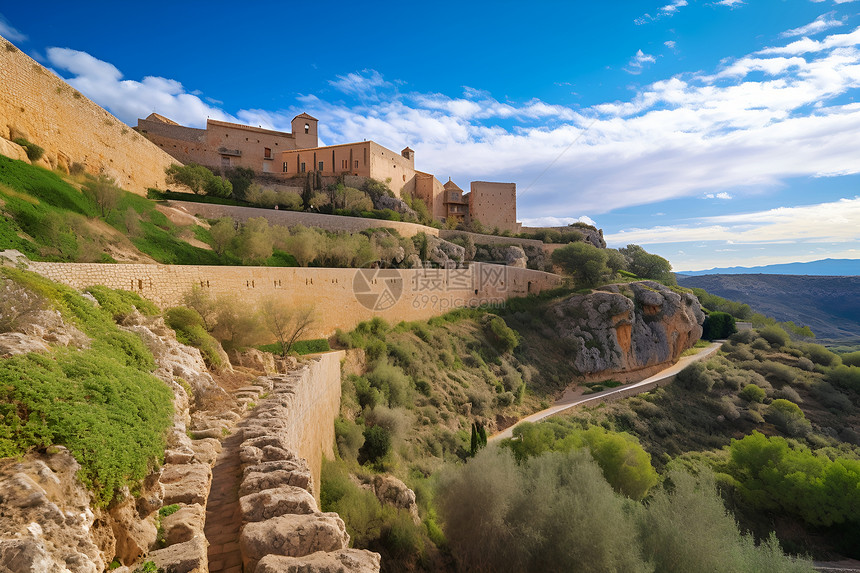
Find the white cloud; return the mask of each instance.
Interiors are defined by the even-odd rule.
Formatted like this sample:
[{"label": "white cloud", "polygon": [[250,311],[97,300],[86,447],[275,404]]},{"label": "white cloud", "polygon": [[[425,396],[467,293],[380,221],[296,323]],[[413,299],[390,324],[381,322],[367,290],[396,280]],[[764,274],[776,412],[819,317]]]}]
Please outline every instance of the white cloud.
[{"label": "white cloud", "polygon": [[729,193],[725,192],[720,192],[715,194],[713,193],[709,193],[705,194],[705,198],[712,199],[718,199],[729,200],[733,198]]},{"label": "white cloud", "polygon": [[701,218],[696,225],[674,226],[659,226],[648,228],[636,228],[604,236],[608,245],[681,243],[700,241],[729,241],[736,245],[794,243],[844,243],[860,241],[860,227],[856,224],[860,219],[860,198],[855,198],[798,207],[784,207],[750,213],[741,213]]},{"label": "white cloud", "polygon": [[625,69],[628,73],[635,74],[641,73],[645,65],[646,64],[655,63],[656,59],[653,55],[644,53],[640,48],[630,61]]},{"label": "white cloud", "polygon": [[668,40],[670,41],[665,41],[664,44],[667,47],[672,50],[675,50],[676,44],[676,42],[672,40]]},{"label": "white cloud", "polygon": [[660,12],[668,13],[672,14],[678,11],[679,8],[689,5],[688,4],[687,0],[673,0],[671,3],[660,8]]},{"label": "white cloud", "polygon": [[720,0],[716,2],[716,5],[720,5],[725,6],[732,8],[739,6],[744,4],[744,0]]},{"label": "white cloud", "polygon": [[[372,70],[341,76],[332,82],[341,91],[330,101],[323,94],[303,95],[281,110],[245,109],[229,113],[190,93],[176,80],[154,77],[127,81],[116,67],[78,51],[54,48],[48,52],[52,65],[71,76],[72,85],[131,124],[154,111],[187,125],[203,125],[207,116],[288,130],[291,117],[304,110],[320,119],[321,141],[333,144],[371,139],[391,149],[414,148],[419,169],[466,184],[471,180],[517,181],[521,196],[518,207],[521,218],[532,220],[549,214],[575,211],[593,216],[616,209],[673,199],[729,192],[739,198],[749,189],[773,188],[789,178],[860,173],[860,104],[851,101],[860,95],[860,29],[848,34],[831,35],[814,42],[815,49],[801,54],[753,54],[729,61],[711,75],[689,73],[665,78],[640,88],[631,98],[582,108],[557,105],[537,99],[520,102],[499,100],[483,90],[466,87],[460,95],[409,92]],[[657,58],[640,51],[643,66]],[[379,98],[364,97],[371,88]]]},{"label": "white cloud", "polygon": [[597,227],[597,224],[594,220],[587,216],[573,217],[560,217],[547,216],[543,217],[529,218],[522,220],[522,224],[527,227],[561,227],[568,226],[574,223],[579,222],[585,223]]},{"label": "white cloud", "polygon": [[10,24],[2,14],[0,14],[0,36],[1,36],[12,42],[24,42],[28,40],[28,36],[15,28]]},{"label": "white cloud", "polygon": [[860,27],[852,32],[847,34],[840,34],[828,36],[823,41],[817,41],[806,37],[791,43],[786,46],[765,48],[757,53],[762,55],[779,54],[798,55],[802,54],[819,52],[835,48],[856,46],[860,41]]},{"label": "white cloud", "polygon": [[782,32],[781,37],[803,36],[807,36],[816,34],[832,28],[842,26],[843,22],[833,17],[834,12],[821,15],[812,22],[806,25],[793,29]]}]

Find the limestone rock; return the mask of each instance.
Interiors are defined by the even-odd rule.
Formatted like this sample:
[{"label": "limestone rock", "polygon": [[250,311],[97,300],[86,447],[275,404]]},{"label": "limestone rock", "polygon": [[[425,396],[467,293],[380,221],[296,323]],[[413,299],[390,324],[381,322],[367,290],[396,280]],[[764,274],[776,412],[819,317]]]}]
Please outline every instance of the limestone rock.
[{"label": "limestone rock", "polygon": [[32,352],[49,352],[49,347],[41,338],[17,332],[0,333],[0,357],[10,357],[16,355],[26,354]]},{"label": "limestone rock", "polygon": [[274,555],[268,555],[259,561],[255,573],[378,573],[381,565],[381,555],[366,550],[350,549],[344,549],[331,552],[318,552],[302,557],[290,557]]},{"label": "limestone rock", "polygon": [[222,447],[219,439],[209,438],[194,440],[191,443],[191,448],[194,453],[194,458],[196,462],[208,464],[210,466],[214,465],[218,455],[221,451]]},{"label": "limestone rock", "polygon": [[547,316],[553,324],[550,328],[555,335],[567,340],[573,349],[570,358],[572,365],[580,374],[588,376],[608,376],[614,373],[632,372],[677,360],[683,351],[691,347],[701,336],[704,316],[697,298],[689,293],[679,293],[651,280],[634,283],[608,286],[586,295],[575,295],[554,304],[548,309]]},{"label": "limestone rock", "polygon": [[235,366],[246,368],[262,373],[269,374],[274,374],[278,373],[273,354],[255,349],[247,349],[243,351],[231,350],[228,354],[230,362]]},{"label": "limestone rock", "polygon": [[450,242],[431,235],[426,235],[427,243],[427,251],[429,260],[442,267],[449,268],[455,268],[465,260],[465,248]]},{"label": "limestone rock", "polygon": [[255,522],[262,521],[287,514],[311,514],[318,511],[314,498],[307,490],[298,487],[287,486],[278,488],[265,490],[241,497],[239,501],[244,522]]},{"label": "limestone rock", "polygon": [[199,504],[191,504],[193,505],[184,506],[174,513],[161,519],[161,525],[164,531],[166,542],[168,546],[186,542],[191,540],[197,536],[203,536],[203,532],[205,521],[205,510],[203,506]]},{"label": "limestone rock", "polygon": [[44,547],[35,540],[27,539],[5,539],[0,541],[0,572],[5,573],[64,573],[64,568],[48,555]]},{"label": "limestone rock", "polygon": [[188,504],[198,504],[205,505],[212,479],[212,473],[209,465],[202,463],[193,463],[178,465],[166,465],[162,471],[161,482],[164,487],[164,505],[170,505],[175,503]]},{"label": "limestone rock", "polygon": [[419,524],[420,520],[414,491],[408,488],[405,483],[393,476],[387,475],[377,475],[373,477],[372,485],[373,491],[380,502],[388,504],[400,509],[408,511],[414,523]]},{"label": "limestone rock", "polygon": [[12,159],[19,160],[30,163],[29,159],[24,148],[17,144],[4,138],[0,137],[0,155],[3,155]]},{"label": "limestone rock", "polygon": [[157,529],[153,519],[140,519],[136,510],[134,498],[129,497],[123,502],[111,508],[110,513],[112,520],[111,526],[116,540],[115,550],[117,559],[124,564],[131,564],[148,551],[157,539]]},{"label": "limestone rock", "polygon": [[154,562],[156,566],[172,573],[206,573],[208,569],[208,544],[203,535],[198,535],[188,541],[172,545],[166,548],[150,552],[145,558]]},{"label": "limestone rock", "polygon": [[384,195],[379,195],[374,202],[374,207],[381,210],[385,209],[389,209],[417,220],[417,213],[411,208],[401,199]]},{"label": "limestone rock", "polygon": [[160,481],[161,470],[152,473],[144,479],[141,489],[141,493],[136,500],[136,507],[139,517],[143,518],[155,512],[163,505],[164,489]]},{"label": "limestone rock", "polygon": [[303,459],[301,464],[293,461],[266,462],[246,468],[244,476],[239,492],[240,497],[259,491],[287,486],[295,486],[311,491],[312,487],[312,480],[311,473]]},{"label": "limestone rock", "polygon": [[298,557],[309,555],[318,551],[336,551],[348,548],[349,537],[342,519],[334,513],[317,513],[308,515],[284,515],[260,522],[247,523],[242,529],[240,536],[240,546],[246,571],[253,571],[258,561],[267,555],[271,554]]}]

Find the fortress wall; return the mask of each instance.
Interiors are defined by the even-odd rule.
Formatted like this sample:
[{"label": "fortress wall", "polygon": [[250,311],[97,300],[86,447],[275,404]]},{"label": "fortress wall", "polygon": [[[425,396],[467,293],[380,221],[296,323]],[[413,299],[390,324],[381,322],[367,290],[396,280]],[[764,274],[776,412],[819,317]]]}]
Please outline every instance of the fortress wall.
[{"label": "fortress wall", "polygon": [[147,187],[165,188],[165,168],[176,161],[156,146],[9,43],[0,39],[0,136],[7,139],[22,136],[45,149],[45,159],[50,167],[68,170],[72,163],[82,163],[88,173],[97,174],[101,172],[115,179],[122,188],[144,195]]},{"label": "fortress wall", "polygon": [[446,230],[444,229],[439,231],[440,238],[450,241],[453,238],[464,238],[471,237],[476,245],[517,245],[538,247],[547,250],[548,245],[539,240],[500,236],[496,235],[490,235],[454,230]]},{"label": "fortress wall", "polygon": [[[360,322],[379,316],[390,323],[428,319],[455,308],[485,304],[502,304],[509,298],[534,294],[561,285],[561,277],[550,273],[489,264],[474,264],[466,269],[422,269],[384,270],[362,269],[193,266],[173,266],[169,265],[29,262],[29,269],[46,277],[79,289],[98,284],[136,292],[164,308],[181,304],[182,298],[196,283],[217,298],[234,299],[236,304],[253,311],[257,304],[271,297],[283,298],[296,307],[313,306],[315,321],[306,338],[329,337],[337,329],[350,330]],[[387,288],[390,298],[381,298]]]},{"label": "fortress wall", "polygon": [[264,217],[272,224],[287,226],[302,225],[337,232],[341,231],[353,233],[362,231],[366,229],[383,227],[397,230],[402,237],[411,237],[419,233],[423,232],[429,235],[439,236],[439,230],[419,224],[411,223],[312,213],[232,206],[176,201],[168,201],[170,206],[204,218],[217,218],[227,216],[240,221],[244,221],[250,218]]}]

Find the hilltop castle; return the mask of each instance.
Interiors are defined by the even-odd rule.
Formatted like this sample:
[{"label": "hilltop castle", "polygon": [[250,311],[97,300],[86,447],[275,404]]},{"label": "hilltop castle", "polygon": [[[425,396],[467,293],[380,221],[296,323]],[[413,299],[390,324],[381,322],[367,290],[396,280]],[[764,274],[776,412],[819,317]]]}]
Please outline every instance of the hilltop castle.
[{"label": "hilltop castle", "polygon": [[186,127],[154,112],[145,119],[139,119],[136,130],[180,162],[200,164],[217,171],[240,167],[252,169],[258,175],[288,181],[302,182],[313,174],[315,180],[329,182],[345,176],[385,181],[397,196],[409,194],[422,199],[435,219],[442,221],[453,219],[466,222],[477,220],[486,228],[519,233],[521,226],[516,220],[516,187],[515,183],[471,182],[470,191],[466,193],[450,180],[444,186],[434,175],[415,170],[415,152],[408,147],[398,153],[371,141],[325,146],[318,146],[318,120],[306,113],[298,114],[291,122],[291,133],[209,119],[205,129]]}]

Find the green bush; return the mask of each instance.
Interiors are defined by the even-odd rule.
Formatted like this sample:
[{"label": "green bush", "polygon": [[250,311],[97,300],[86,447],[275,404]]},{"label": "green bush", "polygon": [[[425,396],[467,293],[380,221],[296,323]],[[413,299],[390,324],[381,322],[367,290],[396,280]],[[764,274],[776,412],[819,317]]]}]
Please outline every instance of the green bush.
[{"label": "green bush", "polygon": [[723,339],[728,337],[737,332],[734,317],[727,313],[715,311],[707,315],[704,322],[702,338],[709,340]]},{"label": "green bush", "polygon": [[856,391],[860,391],[860,367],[854,366],[839,365],[828,370],[826,376],[827,381],[832,384]]},{"label": "green bush", "polygon": [[119,321],[124,317],[133,313],[134,309],[147,316],[154,316],[160,313],[158,307],[153,303],[140,297],[138,294],[130,291],[112,289],[99,285],[94,285],[85,290],[90,294],[98,301],[101,308],[110,313],[114,320]]},{"label": "green bush", "polygon": [[360,461],[363,463],[375,463],[381,460],[387,456],[391,450],[392,440],[390,431],[381,426],[371,426],[364,429],[363,434],[365,441],[360,450]]},{"label": "green bush", "polygon": [[792,436],[805,436],[811,430],[811,426],[798,405],[788,400],[782,399],[775,399],[768,407],[766,413],[766,418],[783,431]]},{"label": "green bush", "polygon": [[748,384],[740,393],[741,398],[742,398],[748,402],[752,402],[761,403],[766,396],[766,391],[755,384]]},{"label": "green bush", "polygon": [[608,256],[605,251],[585,242],[577,242],[553,251],[551,256],[553,264],[562,268],[565,273],[570,275],[580,284],[584,286],[595,286],[610,272],[607,266]]},{"label": "green bush", "polygon": [[783,329],[778,326],[772,325],[758,330],[759,335],[767,341],[771,346],[778,347],[785,346],[790,340],[789,336]]},{"label": "green bush", "polygon": [[519,339],[516,332],[507,326],[507,325],[502,317],[493,316],[488,323],[488,330],[494,344],[502,354],[513,351],[519,345]]},{"label": "green bush", "polygon": [[24,148],[27,156],[30,161],[37,161],[42,158],[44,152],[43,148],[29,141],[22,137],[17,138],[13,142]]},{"label": "green bush", "polygon": [[202,317],[196,310],[185,307],[174,307],[165,312],[165,321],[176,333],[177,341],[199,349],[208,367],[220,368],[223,363],[219,351],[220,343],[206,331]]},{"label": "green bush", "polygon": [[363,433],[363,426],[357,424],[351,421],[338,417],[335,421],[335,438],[339,454],[344,459],[353,461],[358,459],[359,452],[365,441]]},{"label": "green bush", "polygon": [[855,351],[841,356],[842,363],[847,366],[851,366],[860,367],[860,351]]}]

